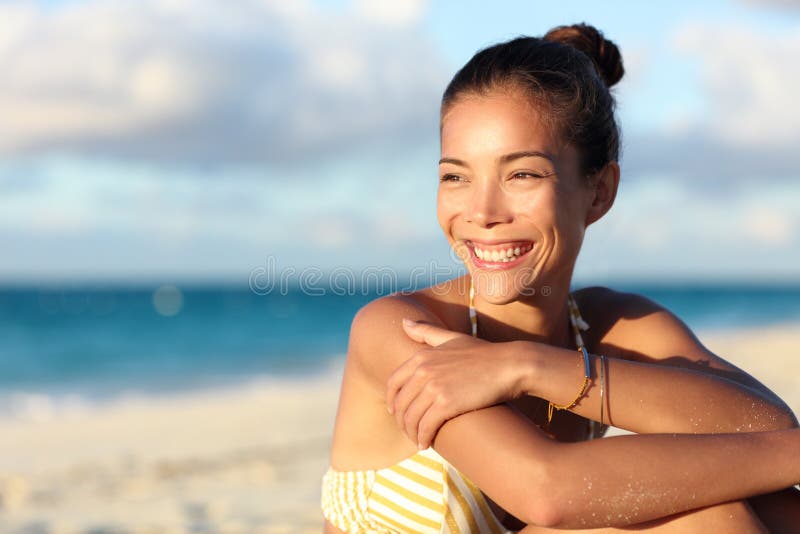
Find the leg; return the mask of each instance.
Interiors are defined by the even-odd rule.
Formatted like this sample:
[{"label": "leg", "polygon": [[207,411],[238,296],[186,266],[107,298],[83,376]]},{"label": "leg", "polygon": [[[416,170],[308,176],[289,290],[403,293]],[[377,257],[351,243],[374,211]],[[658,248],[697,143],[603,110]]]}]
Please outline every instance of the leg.
[{"label": "leg", "polygon": [[800,525],[800,490],[792,488],[783,491],[751,498],[747,501],[772,534],[789,534],[796,533]]},{"label": "leg", "polygon": [[[769,534],[768,530],[753,510],[747,501],[736,501],[696,510],[661,519],[627,527],[594,529],[583,531],[569,531],[574,533],[599,534],[623,533],[634,531],[663,534],[692,534],[710,532],[724,532],[728,534]],[[541,534],[565,532],[561,530],[544,528],[528,525],[519,534]]]}]

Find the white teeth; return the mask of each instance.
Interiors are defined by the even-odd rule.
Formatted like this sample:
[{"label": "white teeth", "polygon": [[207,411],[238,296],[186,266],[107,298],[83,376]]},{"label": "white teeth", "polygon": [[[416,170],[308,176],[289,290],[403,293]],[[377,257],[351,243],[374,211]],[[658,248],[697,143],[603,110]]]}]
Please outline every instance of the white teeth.
[{"label": "white teeth", "polygon": [[521,246],[511,247],[501,250],[483,250],[476,247],[472,247],[476,256],[483,261],[500,262],[508,262],[523,254],[527,253],[532,248],[533,244],[528,244]]}]

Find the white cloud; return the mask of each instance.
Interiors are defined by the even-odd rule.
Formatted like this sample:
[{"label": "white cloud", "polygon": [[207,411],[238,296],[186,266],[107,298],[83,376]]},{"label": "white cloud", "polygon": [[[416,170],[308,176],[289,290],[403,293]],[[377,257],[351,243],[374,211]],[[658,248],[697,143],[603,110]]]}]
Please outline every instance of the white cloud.
[{"label": "white cloud", "polygon": [[354,5],[356,13],[367,19],[389,25],[397,25],[404,26],[418,22],[424,14],[427,4],[427,0],[405,0],[401,1],[393,0],[355,0]]},{"label": "white cloud", "polygon": [[750,27],[729,26],[725,28],[704,23],[683,27],[675,37],[677,47],[689,58],[694,58],[700,62],[702,79],[711,113],[709,123],[702,126],[718,139],[736,146],[772,147],[777,146],[795,147],[800,139],[800,108],[797,104],[797,88],[800,84],[800,70],[797,66],[800,55],[800,24],[791,32],[768,32]]},{"label": "white cloud", "polygon": [[779,211],[765,206],[750,207],[741,221],[743,235],[755,242],[778,246],[788,246],[792,244],[793,239],[797,237],[800,226],[800,220],[790,212]]},{"label": "white cloud", "polygon": [[576,278],[590,280],[604,277],[635,278],[647,277],[660,279],[702,277],[718,281],[726,276],[739,277],[746,275],[795,279],[800,268],[800,212],[795,209],[796,199],[800,197],[800,184],[787,182],[767,188],[756,182],[746,184],[738,191],[718,191],[712,195],[698,195],[696,186],[687,182],[669,181],[654,175],[642,180],[623,184],[614,206],[606,216],[589,228],[576,270]]},{"label": "white cloud", "polygon": [[447,247],[436,224],[434,199],[436,194],[435,149],[416,154],[364,155],[357,162],[350,158],[288,169],[227,167],[219,166],[208,170],[61,156],[0,162],[0,247],[7,259],[0,267],[0,278],[78,276],[131,276],[135,278],[166,272],[197,276],[244,276],[271,254],[284,264],[330,266],[341,264],[381,264],[407,266],[423,261],[434,251],[446,255]]},{"label": "white cloud", "polygon": [[787,8],[792,9],[796,8],[800,8],[800,0],[743,0],[743,3],[750,5],[761,7],[762,6],[768,7]]},{"label": "white cloud", "polygon": [[312,153],[337,150],[377,136],[413,139],[435,125],[436,108],[446,72],[435,53],[414,28],[424,7],[421,2],[412,2],[399,9],[394,3],[363,3],[343,12],[328,11],[304,2],[283,2],[276,0],[114,0],[92,0],[40,8],[30,3],[0,3],[0,65],[5,83],[0,84],[0,154],[53,150],[80,152],[91,155],[133,157],[153,160],[190,162],[305,159]]},{"label": "white cloud", "polygon": [[305,225],[306,235],[303,241],[306,245],[324,249],[341,249],[353,245],[361,230],[353,216],[347,213],[325,214],[317,215]]},{"label": "white cloud", "polygon": [[[684,25],[676,30],[673,37],[674,47],[686,61],[696,65],[699,78],[700,108],[691,114],[674,117],[660,128],[625,139],[623,166],[627,176],[642,176],[655,172],[692,182],[700,193],[718,188],[734,188],[755,182],[765,184],[799,179],[800,169],[800,107],[796,103],[796,89],[800,84],[800,71],[797,67],[797,59],[800,55],[800,24],[793,32],[751,28],[703,22]],[[675,84],[692,83],[675,78],[669,82]]]}]

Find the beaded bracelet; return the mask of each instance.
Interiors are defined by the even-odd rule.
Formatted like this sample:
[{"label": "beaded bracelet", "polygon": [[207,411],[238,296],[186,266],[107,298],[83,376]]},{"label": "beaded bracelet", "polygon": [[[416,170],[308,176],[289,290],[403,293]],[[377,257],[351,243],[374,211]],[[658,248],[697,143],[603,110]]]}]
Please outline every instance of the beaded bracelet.
[{"label": "beaded bracelet", "polygon": [[584,381],[577,395],[571,403],[564,405],[558,405],[549,400],[548,404],[547,425],[549,426],[550,422],[551,422],[554,410],[563,410],[573,408],[585,394],[591,378],[591,370],[590,361],[588,353],[582,344],[578,349],[584,360]]}]

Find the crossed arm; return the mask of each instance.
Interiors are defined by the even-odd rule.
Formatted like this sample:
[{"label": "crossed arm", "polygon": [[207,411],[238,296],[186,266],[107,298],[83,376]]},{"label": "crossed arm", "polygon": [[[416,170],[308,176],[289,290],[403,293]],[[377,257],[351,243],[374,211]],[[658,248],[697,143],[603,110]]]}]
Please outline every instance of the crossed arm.
[{"label": "crossed arm", "polygon": [[[643,297],[631,295],[628,312],[641,318],[617,328],[595,350],[619,352],[623,343],[627,358],[606,358],[607,389],[604,400],[604,422],[637,433],[677,432],[682,433],[711,433],[773,430],[797,427],[797,420],[786,404],[765,386],[749,375],[706,349],[684,323],[667,310]],[[403,326],[407,336],[420,344],[387,380],[387,404],[408,436],[425,448],[444,421],[462,413],[527,395],[565,404],[571,401],[583,375],[583,363],[576,351],[534,342],[491,343],[445,329],[435,318],[429,322]],[[601,411],[598,379],[600,358],[591,354],[592,382],[586,394],[571,411],[588,419],[599,420]]]},{"label": "crossed arm", "polygon": [[[699,435],[660,434],[616,437],[598,441],[567,444],[551,440],[527,419],[505,405],[494,405],[451,417],[440,427],[433,441],[433,447],[505,509],[527,523],[565,528],[629,525],[701,507],[773,491],[790,486],[800,480],[800,431],[790,430],[735,434]],[[402,332],[401,319],[405,317],[443,326],[431,313],[407,300],[393,297],[376,300],[360,311],[353,324],[349,357],[364,376],[379,390],[384,389],[392,373],[420,349],[420,344]],[[615,424],[631,416],[631,427],[637,426],[632,410],[630,416],[617,412]],[[739,388],[728,379],[721,384],[726,388]],[[768,395],[758,395],[762,402],[772,406]],[[741,387],[742,395],[750,395],[749,387]],[[654,396],[650,402],[655,406],[660,405]],[[621,384],[614,387],[624,391],[626,386]]]}]

